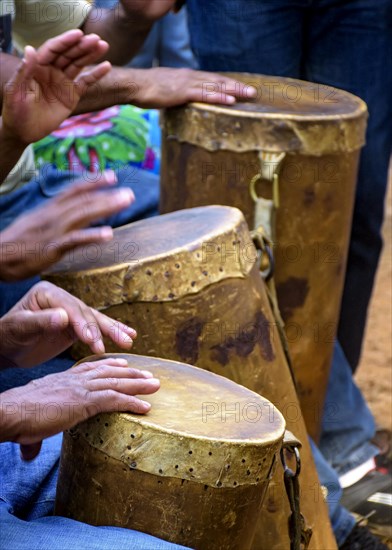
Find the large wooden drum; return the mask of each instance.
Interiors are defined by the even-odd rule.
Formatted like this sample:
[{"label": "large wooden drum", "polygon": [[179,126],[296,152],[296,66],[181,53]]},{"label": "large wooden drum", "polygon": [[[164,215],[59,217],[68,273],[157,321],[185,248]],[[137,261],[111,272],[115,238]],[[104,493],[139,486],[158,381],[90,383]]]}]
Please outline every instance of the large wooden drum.
[{"label": "large wooden drum", "polygon": [[364,142],[367,112],[364,102],[349,93],[324,86],[287,78],[235,73],[234,78],[254,85],[258,92],[257,101],[225,107],[198,103],[166,110],[163,117],[161,193],[161,212],[165,213],[180,209],[211,204],[225,204],[241,208],[251,229],[272,214],[275,231],[273,236],[276,267],[275,278],[279,305],[286,327],[302,408],[309,431],[317,439],[338,320],[350,232],[359,152]]},{"label": "large wooden drum", "polygon": [[[301,475],[302,509],[307,525],[314,530],[309,548],[323,550],[336,548],[329,522],[327,510],[318,481],[294,384],[282,347],[277,327],[259,270],[258,257],[243,216],[238,209],[222,206],[211,206],[186,210],[141,221],[115,230],[113,242],[79,248],[54,267],[45,277],[110,316],[137,328],[138,334],[132,352],[139,354],[165,358],[189,363],[226,377],[264,396],[282,412],[289,430],[299,438],[303,445],[301,452],[303,465]],[[282,478],[282,466],[278,465],[276,474],[271,482],[266,500],[258,520],[254,548],[270,550],[288,548],[287,519],[290,513]],[[79,359],[88,353],[86,349],[74,348]],[[116,351],[108,341],[107,350]]]},{"label": "large wooden drum", "polygon": [[227,379],[186,364],[141,356],[120,355],[126,358],[130,367],[150,370],[161,382],[161,388],[156,394],[142,398],[152,403],[151,411],[145,415],[122,413],[101,414],[77,426],[64,434],[55,513],[94,525],[109,525],[134,529],[198,550],[248,550],[251,546],[264,495],[279,458],[285,423],[279,411],[266,399]]}]

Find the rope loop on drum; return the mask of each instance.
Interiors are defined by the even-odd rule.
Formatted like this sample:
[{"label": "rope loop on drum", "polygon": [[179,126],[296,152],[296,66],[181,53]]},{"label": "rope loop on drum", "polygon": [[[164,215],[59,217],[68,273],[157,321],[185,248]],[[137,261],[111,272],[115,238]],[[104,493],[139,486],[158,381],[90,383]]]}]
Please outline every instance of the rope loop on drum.
[{"label": "rope loop on drum", "polygon": [[[305,519],[300,510],[300,496],[299,477],[301,470],[301,461],[299,449],[300,444],[292,441],[283,444],[280,452],[280,456],[284,472],[284,482],[286,491],[290,506],[291,514],[288,521],[290,544],[290,550],[305,550],[308,548],[312,534],[312,529],[306,525]],[[290,452],[295,457],[295,470],[292,470],[286,463],[286,452]]]}]

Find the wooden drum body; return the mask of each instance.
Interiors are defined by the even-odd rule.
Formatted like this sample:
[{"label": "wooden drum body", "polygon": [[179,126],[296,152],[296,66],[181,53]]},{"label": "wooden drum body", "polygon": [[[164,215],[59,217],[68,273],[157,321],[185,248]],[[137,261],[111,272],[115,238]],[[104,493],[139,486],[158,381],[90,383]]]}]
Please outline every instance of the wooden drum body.
[{"label": "wooden drum body", "polygon": [[185,364],[142,356],[120,355],[127,359],[130,367],[150,370],[161,382],[161,388],[156,394],[142,397],[152,403],[151,411],[145,415],[123,413],[101,414],[75,427],[64,434],[55,513],[94,525],[109,525],[134,529],[198,550],[245,550],[250,549],[268,482],[278,462],[285,424],[280,412],[267,400],[227,379]]},{"label": "wooden drum body", "polygon": [[[302,509],[307,523],[314,531],[309,549],[336,548],[308,442],[306,430],[291,374],[284,355],[276,323],[269,304],[264,283],[258,270],[257,255],[243,216],[238,209],[220,206],[190,209],[142,221],[114,230],[114,241],[95,247],[82,247],[54,267],[45,277],[110,316],[137,328],[138,336],[132,349],[134,353],[187,362],[228,378],[264,396],[282,412],[289,430],[299,438],[303,446],[301,451],[303,466],[301,475]],[[287,521],[290,513],[282,478],[282,466],[278,465],[276,473],[270,485],[267,498],[258,519],[254,548],[270,550],[288,548]],[[78,359],[86,355],[86,350],[75,348]],[[107,342],[107,350],[114,351],[113,344]]]},{"label": "wooden drum body", "polygon": [[317,439],[320,426],[320,420],[337,327],[350,232],[359,152],[364,140],[367,113],[365,104],[353,95],[324,86],[287,78],[235,73],[235,78],[253,85],[258,91],[258,101],[225,107],[197,103],[166,110],[163,118],[161,197],[160,212],[165,213],[184,208],[213,204],[225,204],[237,207],[244,213],[250,228],[254,228],[257,208],[249,190],[251,179],[260,175],[253,189],[257,197],[274,198],[276,207],[274,245],[276,267],[274,275],[280,309],[284,320],[303,412],[309,432]]}]

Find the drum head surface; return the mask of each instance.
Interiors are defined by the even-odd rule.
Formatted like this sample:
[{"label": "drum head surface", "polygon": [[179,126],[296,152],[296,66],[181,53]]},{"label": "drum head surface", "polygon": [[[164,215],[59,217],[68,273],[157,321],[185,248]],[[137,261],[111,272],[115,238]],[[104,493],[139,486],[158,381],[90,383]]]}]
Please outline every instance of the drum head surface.
[{"label": "drum head surface", "polygon": [[151,403],[152,407],[148,414],[140,415],[121,413],[122,418],[136,421],[142,425],[155,426],[161,430],[174,431],[180,435],[207,438],[217,441],[259,443],[265,444],[269,441],[274,441],[283,435],[285,423],[281,414],[267,399],[228,379],[199,368],[178,362],[149,357],[126,354],[117,354],[113,356],[124,358],[128,361],[130,367],[150,371],[162,382],[159,391],[154,394],[140,397]]},{"label": "drum head surface", "polygon": [[350,117],[359,115],[366,107],[364,102],[354,95],[339,89],[324,85],[290,78],[242,73],[223,73],[226,75],[232,77],[255,87],[257,91],[256,99],[245,102],[238,102],[232,106],[220,106],[197,103],[197,109],[211,111],[241,112],[244,116],[248,113],[256,117],[264,118],[269,115],[274,117],[285,115],[289,118],[295,119],[297,118],[313,120],[317,118],[325,119],[345,116]]},{"label": "drum head surface", "polygon": [[221,235],[244,221],[241,212],[235,208],[224,206],[210,206],[184,210],[143,220],[115,229],[113,241],[89,247],[79,247],[67,255],[50,269],[46,274],[52,274],[64,272],[77,272],[103,268],[121,264],[137,265],[149,258],[157,258],[182,249],[190,252],[197,248],[202,249],[203,243]]}]

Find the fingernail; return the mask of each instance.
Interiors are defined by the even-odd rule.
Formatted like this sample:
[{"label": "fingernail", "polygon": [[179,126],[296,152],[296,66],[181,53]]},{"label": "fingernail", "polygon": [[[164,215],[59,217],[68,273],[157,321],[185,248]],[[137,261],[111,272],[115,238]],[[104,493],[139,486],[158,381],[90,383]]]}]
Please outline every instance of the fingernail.
[{"label": "fingernail", "polygon": [[55,326],[56,327],[64,327],[68,324],[69,320],[68,316],[65,310],[61,309],[60,309],[56,311],[51,315],[51,324]]},{"label": "fingernail", "polygon": [[141,404],[141,408],[145,410],[146,411],[150,410],[151,408],[151,404],[145,401],[141,400],[139,400]]},{"label": "fingernail", "polygon": [[147,378],[152,379],[154,374],[149,371],[143,370],[140,372],[144,374],[143,375]]},{"label": "fingernail", "polygon": [[146,380],[146,384],[147,382],[149,386],[150,385],[155,386],[160,385],[160,380],[156,378],[150,378]]},{"label": "fingernail", "polygon": [[135,198],[134,194],[132,190],[128,188],[124,189],[120,189],[116,195],[116,199],[119,204],[129,205]]},{"label": "fingernail", "polygon": [[246,92],[247,97],[255,97],[257,94],[257,89],[252,86],[248,86]]},{"label": "fingernail", "polygon": [[112,170],[105,170],[104,173],[104,177],[107,183],[110,184],[114,184],[117,182],[117,178],[116,173]]},{"label": "fingernail", "polygon": [[96,349],[96,353],[101,354],[105,353],[105,349],[103,341],[100,339],[94,343],[95,349]]},{"label": "fingernail", "polygon": [[227,103],[231,104],[235,103],[236,100],[235,97],[228,95],[226,97]]},{"label": "fingernail", "polygon": [[110,227],[102,227],[101,230],[100,235],[101,233],[101,240],[105,241],[109,241],[112,240],[113,236],[113,229]]},{"label": "fingernail", "polygon": [[117,363],[122,366],[128,366],[128,361],[126,359],[114,358],[113,360]]},{"label": "fingernail", "polygon": [[131,337],[125,333],[123,331],[122,336],[122,342],[129,345],[133,343],[133,341]]}]

